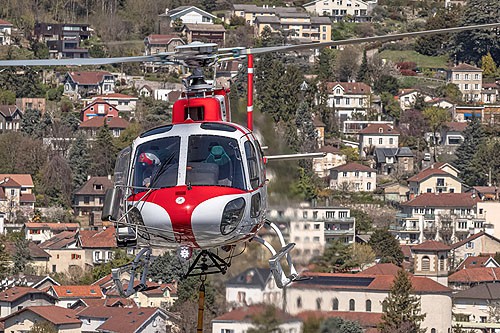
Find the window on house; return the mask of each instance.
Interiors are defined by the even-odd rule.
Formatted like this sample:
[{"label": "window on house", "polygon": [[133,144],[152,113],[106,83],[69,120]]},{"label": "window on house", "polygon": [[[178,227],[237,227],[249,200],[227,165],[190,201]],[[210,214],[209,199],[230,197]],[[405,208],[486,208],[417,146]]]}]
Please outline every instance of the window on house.
[{"label": "window on house", "polygon": [[359,178],[360,174],[360,172],[359,171],[355,171],[355,177]]},{"label": "window on house", "polygon": [[464,84],[464,90],[469,90],[469,84]]},{"label": "window on house", "polygon": [[444,186],[444,178],[438,178],[437,181],[437,186]]},{"label": "window on house", "polygon": [[392,145],[393,145],[393,138],[390,138],[389,140],[389,144]]},{"label": "window on house", "polygon": [[347,172],[343,172],[343,175],[341,176],[346,177],[348,176],[348,173]]},{"label": "window on house", "polygon": [[354,299],[350,299],[349,302],[349,311],[355,311],[355,301]]},{"label": "window on house", "polygon": [[369,300],[366,300],[366,312],[371,312],[372,303],[371,300],[367,299]]},{"label": "window on house", "polygon": [[318,212],[317,211],[313,211],[313,219],[317,219],[318,215]]},{"label": "window on house", "polygon": [[475,90],[479,90],[479,84],[475,84],[474,87]]},{"label": "window on house", "polygon": [[382,145],[383,143],[383,139],[381,138],[379,138],[379,145]]},{"label": "window on house", "polygon": [[322,300],[321,298],[317,298],[316,301],[316,308],[317,310],[321,310],[321,306]]},{"label": "window on house", "polygon": [[84,196],[84,204],[89,204],[90,200],[89,196]]},{"label": "window on house", "polygon": [[474,77],[475,80],[479,80],[480,78],[479,79],[479,74],[475,74]]},{"label": "window on house", "polygon": [[350,105],[350,98],[345,98],[345,105]]},{"label": "window on house", "polygon": [[428,256],[424,256],[421,261],[422,271],[429,271],[430,269],[430,260]]},{"label": "window on house", "polygon": [[303,211],[303,218],[306,219],[307,219],[308,215],[308,212],[307,211]]},{"label": "window on house", "polygon": [[314,224],[314,228],[315,230],[319,230],[320,228],[320,224]]},{"label": "window on house", "polygon": [[460,79],[460,75],[459,74],[455,74],[455,79],[458,80]]},{"label": "window on house", "polygon": [[297,308],[300,308],[298,309],[302,308],[302,301],[300,295],[297,299],[296,304],[297,304]]},{"label": "window on house", "polygon": [[366,186],[367,188],[367,190],[371,190],[371,182],[368,182]]},{"label": "window on house", "polygon": [[12,189],[11,191],[11,195],[14,196],[15,194],[15,190]]},{"label": "window on house", "polygon": [[320,237],[313,237],[313,242],[318,243],[319,243],[320,239]]},{"label": "window on house", "polygon": [[339,309],[339,302],[337,298],[333,298],[332,303],[332,310],[335,311]]},{"label": "window on house", "polygon": [[469,74],[464,74],[464,78],[465,80],[469,80]]},{"label": "window on house", "polygon": [[373,142],[372,138],[369,138],[368,141],[369,145],[372,145],[373,143]]},{"label": "window on house", "polygon": [[326,213],[326,217],[327,219],[331,218],[330,219],[335,217],[335,211],[327,211]]},{"label": "window on house", "polygon": [[439,269],[440,271],[444,271],[445,269],[445,260],[444,255],[441,255],[439,259]]}]

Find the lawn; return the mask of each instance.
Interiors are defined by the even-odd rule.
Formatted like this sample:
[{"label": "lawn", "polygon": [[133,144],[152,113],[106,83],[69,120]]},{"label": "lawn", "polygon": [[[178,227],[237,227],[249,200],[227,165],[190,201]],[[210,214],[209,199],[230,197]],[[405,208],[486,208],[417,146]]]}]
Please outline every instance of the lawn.
[{"label": "lawn", "polygon": [[390,60],[394,62],[415,62],[418,68],[433,68],[435,69],[440,68],[444,68],[448,67],[449,57],[448,55],[438,56],[428,56],[422,55],[415,51],[384,50],[379,54],[381,58]]}]

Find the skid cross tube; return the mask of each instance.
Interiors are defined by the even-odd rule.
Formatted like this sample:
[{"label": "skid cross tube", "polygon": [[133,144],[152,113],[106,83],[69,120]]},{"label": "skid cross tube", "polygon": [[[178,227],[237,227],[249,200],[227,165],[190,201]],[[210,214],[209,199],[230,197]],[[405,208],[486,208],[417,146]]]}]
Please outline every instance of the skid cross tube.
[{"label": "skid cross tube", "polygon": [[[112,268],[112,278],[119,293],[123,297],[128,297],[132,295],[137,292],[147,289],[147,285],[146,281],[149,264],[150,260],[151,250],[150,248],[145,248],[141,250],[132,263],[116,268]],[[128,271],[129,269],[131,270],[130,275],[130,279],[126,290],[123,289],[122,283],[120,279],[122,271]],[[138,268],[143,266],[144,267],[141,275],[141,279],[138,285],[134,287],[135,275]]]}]

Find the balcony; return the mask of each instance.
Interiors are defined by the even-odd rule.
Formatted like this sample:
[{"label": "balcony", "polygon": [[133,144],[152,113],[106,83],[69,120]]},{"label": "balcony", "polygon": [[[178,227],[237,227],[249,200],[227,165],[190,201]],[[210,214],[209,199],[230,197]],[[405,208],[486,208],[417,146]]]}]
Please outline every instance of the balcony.
[{"label": "balcony", "polygon": [[420,232],[420,228],[417,226],[407,226],[395,225],[391,225],[389,228],[389,230],[393,231],[406,232]]},{"label": "balcony", "polygon": [[350,234],[354,235],[354,229],[350,228],[352,229],[340,229],[328,230],[324,230],[324,234],[325,236],[334,235],[343,235]]}]

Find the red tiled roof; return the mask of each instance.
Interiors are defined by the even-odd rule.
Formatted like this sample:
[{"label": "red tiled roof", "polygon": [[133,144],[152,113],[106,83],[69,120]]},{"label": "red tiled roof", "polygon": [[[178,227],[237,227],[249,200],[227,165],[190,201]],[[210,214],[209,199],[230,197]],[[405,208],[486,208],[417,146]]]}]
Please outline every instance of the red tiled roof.
[{"label": "red tiled roof", "polygon": [[[77,190],[75,194],[80,195],[100,195],[104,196],[107,189],[113,187],[113,182],[107,177],[90,177],[90,179],[85,182],[80,189]],[[100,185],[102,189],[96,189],[96,185]]]},{"label": "red tiled roof", "polygon": [[0,186],[3,187],[21,187],[21,185],[11,178],[2,178],[4,179],[0,179]]},{"label": "red tiled roof", "polygon": [[93,99],[99,98],[103,100],[110,99],[138,99],[137,97],[123,94],[119,93],[111,93],[109,94],[104,94],[91,97]]},{"label": "red tiled roof", "polygon": [[109,128],[118,128],[123,129],[127,128],[130,124],[128,121],[122,118],[118,117],[100,117],[96,116],[83,122],[78,126],[81,128],[99,128],[103,126],[104,124],[104,119],[106,119],[106,124],[107,124]]},{"label": "red tiled roof", "polygon": [[31,222],[27,222],[26,224],[25,222],[25,227],[32,229],[48,229],[56,231],[63,231],[67,230],[74,231],[79,229],[80,225],[77,223],[51,223]]},{"label": "red tiled roof", "polygon": [[142,85],[144,86],[140,89],[144,88],[151,92],[152,90],[152,88],[148,85]]},{"label": "red tiled roof", "polygon": [[450,69],[453,71],[482,71],[482,69],[465,63],[462,63],[458,65]]},{"label": "red tiled roof", "polygon": [[400,246],[400,247],[403,253],[404,257],[409,257],[413,256],[411,254],[411,247],[412,246],[403,244],[401,245]]},{"label": "red tiled roof", "polygon": [[473,189],[482,194],[494,194],[498,192],[498,187],[494,186],[474,186]]},{"label": "red tiled roof", "polygon": [[10,117],[12,117],[16,111],[20,112],[17,106],[15,105],[0,105],[0,114],[2,114],[5,118]]},{"label": "red tiled roof", "polygon": [[317,152],[322,152],[336,154],[342,154],[341,150],[338,148],[330,145],[326,145],[317,150],[319,151]]},{"label": "red tiled roof", "polygon": [[106,319],[96,330],[107,332],[111,332],[130,333],[134,332],[153,316],[156,312],[161,311],[159,308],[146,307],[136,308],[130,308],[98,306],[92,306],[82,310],[78,313],[78,317],[102,318]]},{"label": "red tiled roof", "polygon": [[416,207],[474,207],[477,203],[481,201],[478,197],[474,199],[470,193],[424,193],[417,196],[411,200],[402,203],[401,206]]},{"label": "red tiled roof", "polygon": [[0,179],[9,178],[13,179],[15,181],[24,187],[33,187],[34,185],[32,178],[30,174],[0,174]]},{"label": "red tiled roof", "polygon": [[348,171],[362,171],[375,172],[376,170],[364,165],[358,163],[352,162],[350,163],[349,163],[332,168],[329,170],[341,171],[339,172]]},{"label": "red tiled roof", "polygon": [[447,251],[451,250],[451,247],[444,244],[438,241],[433,240],[429,240],[417,245],[416,245],[412,247],[412,251],[417,250],[427,251],[425,250],[433,251]]},{"label": "red tiled roof", "polygon": [[414,92],[421,92],[421,90],[417,89],[399,89],[398,92],[398,96],[400,96],[408,94]]},{"label": "red tiled roof", "polygon": [[481,231],[471,236],[470,236],[463,240],[453,244],[451,246],[452,249],[455,249],[462,246],[471,241],[481,236],[485,235],[495,240],[500,243],[500,240],[491,235],[487,234],[485,231]]},{"label": "red tiled roof", "polygon": [[[369,125],[357,133],[360,134],[369,134],[388,135],[399,135],[400,133],[398,130],[387,124],[367,124]],[[381,129],[382,131],[379,130]]]},{"label": "red tiled roof", "polygon": [[28,287],[13,287],[1,292],[0,293],[0,302],[13,302],[28,294],[44,294],[49,298],[56,300],[56,298],[51,295],[48,294],[41,290]]},{"label": "red tiled roof", "polygon": [[48,240],[40,244],[40,248],[50,250],[53,249],[60,249],[65,248],[69,245],[76,241],[77,231],[62,231],[57,234]]},{"label": "red tiled roof", "polygon": [[[221,321],[251,322],[253,316],[257,315],[264,312],[267,306],[263,304],[255,304],[245,307],[241,307],[213,319],[214,322]],[[285,312],[280,309],[276,308],[276,314],[279,320],[283,323],[289,322],[302,321],[297,317],[295,317]]]},{"label": "red tiled roof", "polygon": [[5,20],[1,19],[0,20],[0,25],[4,25],[4,26],[6,25],[11,26],[13,25],[9,22]]},{"label": "red tiled roof", "polygon": [[22,312],[26,311],[30,311],[34,313],[43,318],[49,322],[55,325],[74,324],[81,324],[81,320],[77,319],[76,314],[74,310],[57,306],[52,305],[48,306],[30,306],[13,313],[6,317],[2,318],[3,323],[8,318],[14,317]]},{"label": "red tiled roof", "polygon": [[[156,289],[160,288],[160,285],[156,283],[151,281],[147,281],[146,284],[148,288],[150,288],[152,289],[147,291],[151,291],[152,293],[156,293],[158,292],[153,292],[154,289]],[[106,294],[107,297],[115,297],[119,295],[118,291],[115,287],[115,289],[109,290]],[[123,284],[123,288],[125,291],[128,287],[128,283],[124,283],[126,284]],[[134,281],[134,287],[136,287],[140,282],[141,281]]]},{"label": "red tiled roof", "polygon": [[177,35],[171,34],[152,34],[146,37],[146,39],[148,39],[151,45],[152,44],[166,44],[170,43],[171,40],[175,38],[175,39],[179,39],[181,38]]},{"label": "red tiled roof", "polygon": [[472,268],[483,267],[486,262],[492,257],[489,256],[468,256],[457,268],[457,270],[466,269]]},{"label": "red tiled roof", "polygon": [[20,202],[35,202],[35,195],[31,193],[21,193],[20,198]]},{"label": "red tiled roof", "polygon": [[354,312],[332,311],[304,311],[297,314],[297,316],[305,322],[313,318],[317,319],[321,319],[331,317],[339,317],[345,320],[353,321],[358,323],[364,328],[372,327],[376,327],[382,320],[382,313],[362,312]]},{"label": "red tiled roof", "polygon": [[381,264],[377,264],[358,273],[356,274],[359,275],[391,275],[396,276],[398,272],[401,268],[396,265],[392,263],[379,263]]},{"label": "red tiled roof", "polygon": [[465,122],[446,122],[445,125],[450,131],[463,132],[466,128],[468,124]]},{"label": "red tiled roof", "polygon": [[72,79],[74,81],[82,85],[95,85],[103,81],[104,76],[112,76],[112,74],[108,72],[67,72],[67,73]]},{"label": "red tiled roof", "polygon": [[59,298],[103,298],[104,296],[100,288],[95,286],[89,285],[63,285],[59,286],[53,285],[51,287]]},{"label": "red tiled roof", "polygon": [[370,86],[369,86],[362,82],[327,82],[327,88],[330,92],[333,88],[338,85],[341,85],[344,90],[344,94],[370,94],[371,89]]},{"label": "red tiled roof", "polygon": [[115,230],[113,226],[100,231],[94,230],[84,230],[80,231],[80,236],[81,244],[82,248],[112,248],[116,247]]},{"label": "red tiled roof", "polygon": [[480,267],[474,268],[462,269],[453,274],[448,277],[448,282],[459,283],[467,283],[490,282],[499,281],[500,273],[500,268]]},{"label": "red tiled roof", "polygon": [[121,298],[115,297],[117,298],[110,298],[92,299],[90,298],[82,299],[78,301],[80,305],[79,307],[79,311],[73,307],[73,308],[79,312],[86,308],[93,307],[91,308],[100,307],[116,307],[120,303],[124,305],[122,306],[127,308],[134,307],[138,307],[134,300],[129,298]]}]

